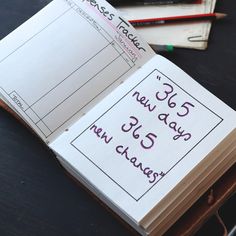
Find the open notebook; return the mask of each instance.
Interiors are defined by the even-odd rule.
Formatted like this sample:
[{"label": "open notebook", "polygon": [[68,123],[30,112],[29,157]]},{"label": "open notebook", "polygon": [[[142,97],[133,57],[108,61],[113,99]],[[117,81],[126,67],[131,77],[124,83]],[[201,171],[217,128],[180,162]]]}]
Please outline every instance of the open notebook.
[{"label": "open notebook", "polygon": [[235,112],[196,82],[179,68],[164,58],[154,53],[147,43],[143,41],[129,23],[120,16],[116,10],[104,1],[55,0],[0,42],[0,89],[1,97],[35,132],[53,151],[64,167],[77,179],[136,230],[143,235],[161,235],[196,201],[198,197],[235,162]]}]

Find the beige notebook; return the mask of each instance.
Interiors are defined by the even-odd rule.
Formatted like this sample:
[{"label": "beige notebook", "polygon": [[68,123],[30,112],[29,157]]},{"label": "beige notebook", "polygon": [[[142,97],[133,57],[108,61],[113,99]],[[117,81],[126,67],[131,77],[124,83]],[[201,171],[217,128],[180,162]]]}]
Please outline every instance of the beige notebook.
[{"label": "beige notebook", "polygon": [[[137,28],[138,33],[149,43],[151,44],[168,45],[172,45],[176,47],[186,48],[190,48],[202,50],[206,49],[208,44],[208,40],[212,23],[207,21],[206,22],[184,23],[178,24],[162,25],[150,27],[142,27]],[[214,12],[216,0],[202,0],[201,4],[183,4],[161,5],[156,6],[152,5],[148,6],[122,7],[118,8],[123,16],[129,20],[151,18],[166,17],[177,16],[190,15],[210,13]]]}]

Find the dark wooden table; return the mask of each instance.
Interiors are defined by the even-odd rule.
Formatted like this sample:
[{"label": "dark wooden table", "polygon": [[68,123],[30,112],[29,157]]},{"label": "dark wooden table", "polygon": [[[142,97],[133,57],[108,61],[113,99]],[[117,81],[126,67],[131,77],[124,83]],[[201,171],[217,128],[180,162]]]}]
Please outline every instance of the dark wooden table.
[{"label": "dark wooden table", "polygon": [[[0,109],[0,221],[0,236],[44,236],[103,235],[124,236],[132,233],[81,187],[69,178],[56,161],[53,154],[28,130],[3,110]],[[210,36],[208,50],[202,51],[177,49],[174,53],[164,55],[179,66],[210,91],[236,110],[236,16],[235,12],[236,4],[233,0],[217,1],[216,12],[228,13],[228,17],[222,21],[214,22]],[[47,4],[50,0],[0,0],[0,39],[5,36]],[[236,206],[235,200],[232,205]]]}]

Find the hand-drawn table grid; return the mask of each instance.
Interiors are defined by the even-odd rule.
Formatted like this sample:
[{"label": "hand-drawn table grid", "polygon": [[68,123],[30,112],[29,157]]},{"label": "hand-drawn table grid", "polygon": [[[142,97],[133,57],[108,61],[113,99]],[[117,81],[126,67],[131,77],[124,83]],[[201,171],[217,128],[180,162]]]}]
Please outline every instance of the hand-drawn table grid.
[{"label": "hand-drawn table grid", "polygon": [[[76,11],[71,6],[70,9],[65,12],[44,28],[50,28],[58,19],[67,17],[68,12],[75,11],[80,17],[78,20],[82,19],[86,21],[96,29],[98,33],[104,37],[107,43],[105,46],[103,44],[98,52],[97,52],[90,58],[79,65],[76,70],[72,71],[67,77],[62,79],[58,84],[48,91],[35,102],[32,104],[28,104],[16,90],[8,94],[12,98],[12,94],[25,104],[27,108],[24,110],[26,114],[37,126],[47,139],[49,136],[79,112],[104,91],[130,70],[135,64],[129,54],[124,51],[117,42],[113,40],[112,36],[96,22],[85,16],[82,11]],[[106,87],[105,88],[96,90],[96,94],[92,94],[88,97],[87,91],[92,87],[98,85],[102,78]],[[83,100],[86,94],[87,99],[81,107],[72,107],[73,102]],[[112,72],[113,79],[110,82],[106,75]],[[80,75],[82,73],[88,76],[81,81]],[[39,33],[34,35],[31,40],[39,35]],[[77,87],[73,86],[76,80]],[[52,98],[58,98],[56,102]],[[64,118],[60,120],[62,113]],[[43,107],[47,107],[46,112],[43,108]],[[65,88],[70,89],[65,92]],[[24,47],[25,44],[21,46]],[[99,67],[95,65],[100,65]],[[105,83],[104,78],[106,79]]]}]

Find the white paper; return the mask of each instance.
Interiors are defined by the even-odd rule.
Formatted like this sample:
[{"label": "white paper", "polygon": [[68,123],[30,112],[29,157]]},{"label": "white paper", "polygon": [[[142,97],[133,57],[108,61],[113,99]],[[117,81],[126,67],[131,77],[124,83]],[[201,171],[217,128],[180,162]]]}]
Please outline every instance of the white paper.
[{"label": "white paper", "polygon": [[90,1],[68,0],[55,0],[11,34],[1,41],[0,46],[0,92],[36,131],[44,141],[51,141],[61,133],[115,87],[132,73],[141,65],[151,58],[154,54],[147,44],[140,39],[131,26],[121,19],[114,8],[104,1],[96,1],[96,5]]},{"label": "white paper", "polygon": [[156,56],[147,63],[138,71],[80,120],[49,146],[72,166],[83,178],[87,179],[89,185],[96,186],[101,193],[133,219],[138,222],[159,202],[198,164],[220,143],[235,127],[236,116],[234,111],[228,107],[208,92],[182,71],[162,57]]}]

